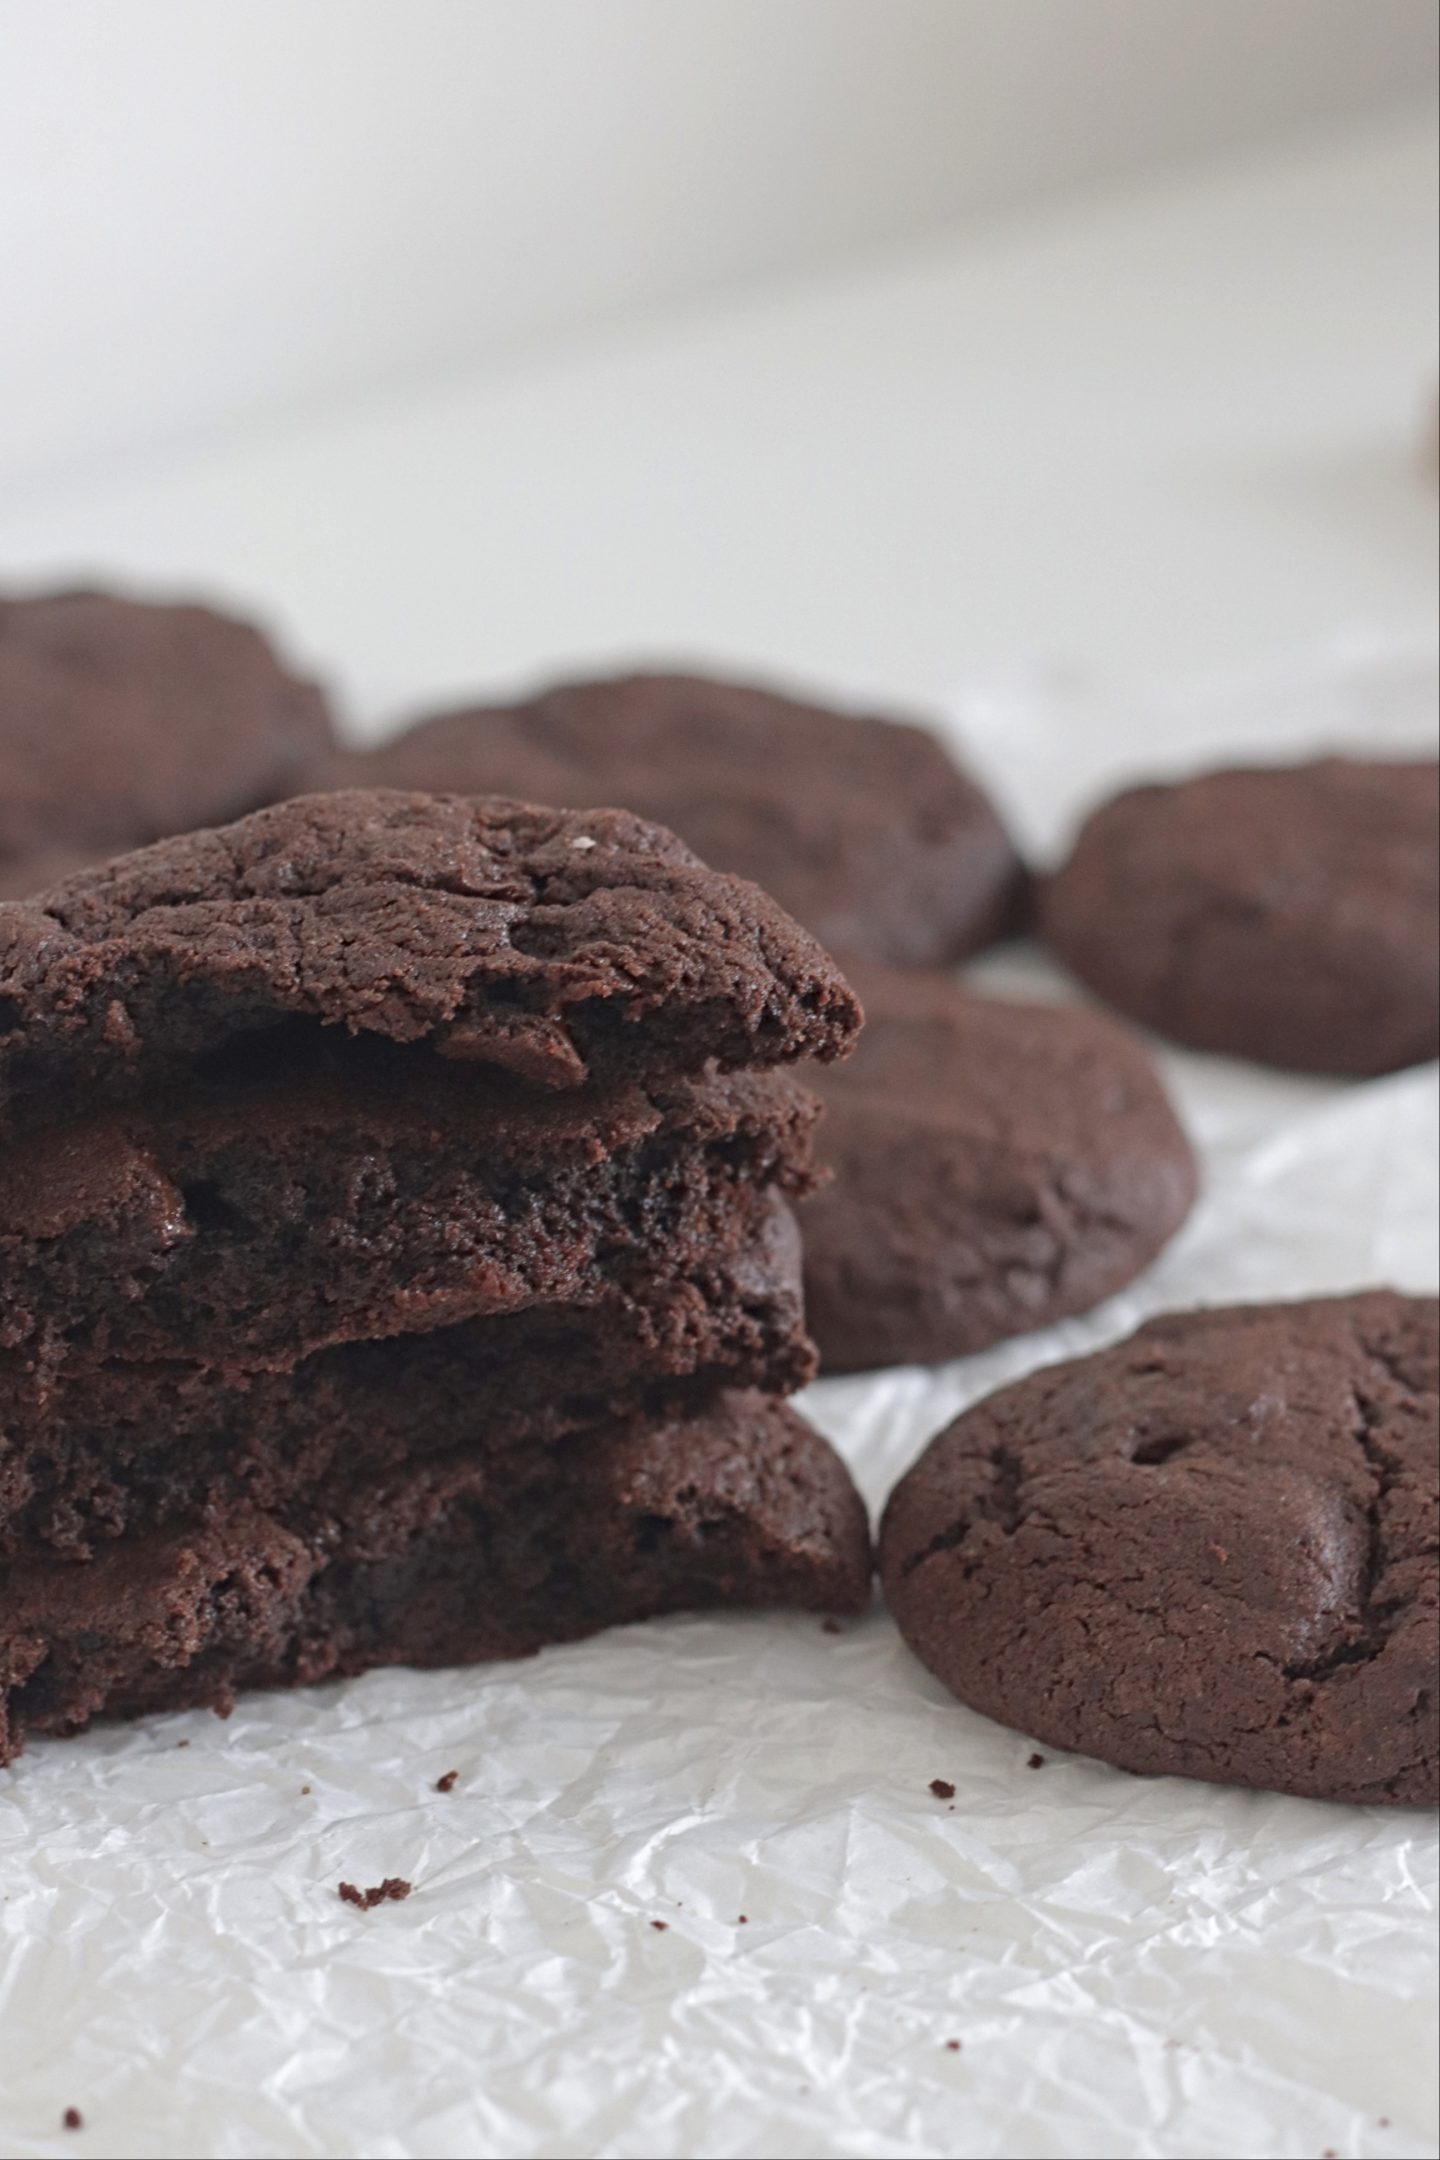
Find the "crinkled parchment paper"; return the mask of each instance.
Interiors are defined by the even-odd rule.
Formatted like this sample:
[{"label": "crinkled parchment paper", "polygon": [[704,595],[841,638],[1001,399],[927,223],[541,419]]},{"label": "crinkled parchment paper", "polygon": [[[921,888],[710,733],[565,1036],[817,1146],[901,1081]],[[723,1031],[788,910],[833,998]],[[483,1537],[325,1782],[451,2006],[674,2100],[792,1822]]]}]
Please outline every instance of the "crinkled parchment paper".
[{"label": "crinkled parchment paper", "polygon": [[[675,1620],[481,1671],[378,1675],[330,1691],[247,1700],[228,1723],[191,1715],[34,1747],[0,1782],[0,2152],[111,2155],[1425,2155],[1433,2153],[1436,1836],[1425,1818],[1123,1776],[1074,1757],[1027,1768],[1032,1744],[961,1709],[911,1660],[879,1609],[836,1636],[811,1617]],[[1297,1082],[1191,1056],[1164,1061],[1207,1163],[1207,1194],[1190,1226],[1146,1281],[1086,1319],[953,1367],[820,1385],[810,1404],[877,1504],[925,1440],[963,1404],[1039,1363],[1110,1341],[1164,1306],[1434,1280],[1437,1089],[1433,1069],[1356,1087]],[[1263,683],[1219,684],[1137,711],[1046,683],[957,699],[956,725],[1041,849],[1097,791],[1143,766],[1322,743],[1423,741],[1436,699],[1433,656],[1355,648]],[[1073,995],[1036,957],[1005,955],[978,971],[1006,990]],[[414,1881],[411,1899],[357,1913],[335,1891],[395,1874]]]}]

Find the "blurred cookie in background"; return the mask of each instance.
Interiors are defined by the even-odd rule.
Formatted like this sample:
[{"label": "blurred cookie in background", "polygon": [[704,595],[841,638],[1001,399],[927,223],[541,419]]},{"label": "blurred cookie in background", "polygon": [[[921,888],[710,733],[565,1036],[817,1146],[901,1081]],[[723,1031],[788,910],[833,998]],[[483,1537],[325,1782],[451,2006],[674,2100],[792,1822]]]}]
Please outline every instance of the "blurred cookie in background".
[{"label": "blurred cookie in background", "polygon": [[289,792],[301,767],[333,741],[327,704],[317,686],[290,673],[263,634],[250,624],[202,605],[152,601],[79,590],[0,598],[0,897],[22,897],[42,890],[77,868],[185,830],[229,820]]},{"label": "blurred cookie in background", "polygon": [[852,716],[747,685],[696,676],[641,674],[553,688],[522,703],[457,710],[422,721],[373,752],[342,755],[308,779],[313,787],[380,787],[498,794],[570,808],[623,807],[668,824],[712,867],[741,874],[758,883],[836,954],[918,967],[956,960],[1017,930],[1022,924],[1027,881],[1020,859],[989,800],[927,729],[887,719]]},{"label": "blurred cookie in background", "polygon": [[858,1047],[847,1064],[809,1075],[826,1106],[817,1151],[835,1178],[802,1209],[808,1323],[829,1373],[964,1356],[1090,1308],[1140,1274],[1184,1221],[1196,1196],[1197,1174],[1189,1143],[1142,1048],[1123,1028],[1093,1012],[980,997],[946,976],[864,968],[850,971],[866,1015]]},{"label": "blurred cookie in background", "polygon": [[1068,861],[1045,885],[1038,900],[1042,935],[1082,980],[1104,1000],[1177,1042],[1285,1068],[1345,1076],[1371,1076],[1431,1059],[1440,1047],[1440,771],[1435,761],[1382,762],[1333,757],[1302,765],[1215,771],[1176,783],[1134,787],[1099,806],[1082,827]]}]

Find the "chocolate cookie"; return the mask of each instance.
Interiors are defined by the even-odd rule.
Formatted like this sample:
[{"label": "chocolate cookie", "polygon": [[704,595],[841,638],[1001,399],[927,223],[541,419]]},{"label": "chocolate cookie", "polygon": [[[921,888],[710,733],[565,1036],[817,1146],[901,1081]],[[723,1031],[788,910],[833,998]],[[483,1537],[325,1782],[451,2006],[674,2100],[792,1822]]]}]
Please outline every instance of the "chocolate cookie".
[{"label": "chocolate cookie", "polygon": [[0,600],[0,897],[22,897],[82,865],[194,827],[234,817],[292,790],[301,766],[315,759],[331,740],[327,709],[318,688],[291,675],[256,628],[201,606],[156,604],[90,592],[72,592]]},{"label": "chocolate cookie", "polygon": [[310,1683],[387,1664],[434,1666],[521,1655],[619,1623],[681,1610],[789,1606],[835,1614],[862,1610],[869,1593],[870,1553],[865,1511],[838,1456],[788,1408],[755,1394],[727,1394],[686,1420],[625,1422],[553,1445],[479,1443],[463,1402],[452,1413],[453,1450],[339,1494],[322,1527],[300,1534],[245,1499],[212,1509],[194,1523],[124,1540],[85,1564],[30,1558],[0,1569],[0,1765],[13,1759],[31,1733],[73,1734],[95,1718],[203,1706],[227,1712],[239,1688]]},{"label": "chocolate cookie", "polygon": [[835,1177],[803,1210],[807,1311],[826,1371],[955,1358],[1090,1308],[1139,1274],[1183,1222],[1196,1192],[1192,1152],[1146,1056],[1123,1029],[1090,1012],[980,998],[945,976],[864,969],[851,972],[867,1018],[858,1050],[848,1065],[815,1077],[826,1108],[818,1149]]},{"label": "chocolate cookie", "polygon": [[911,1648],[968,1705],[1038,1738],[1140,1773],[1171,1773],[1334,1800],[1433,1804],[1437,1798],[1437,1309],[1435,1301],[1378,1292],[1319,1301],[1165,1316],[1104,1353],[1036,1373],[964,1414],[934,1441],[892,1494],[881,1531],[881,1573],[890,1607]]},{"label": "chocolate cookie", "polygon": [[423,1060],[416,1071],[403,1053],[376,1061],[364,1082],[323,1076],[278,1087],[199,1091],[31,1132],[0,1152],[0,1346],[41,1364],[72,1353],[124,1361],[182,1359],[227,1370],[283,1369],[326,1345],[418,1331],[543,1303],[590,1304],[659,1254],[683,1274],[749,1227],[775,1185],[797,1197],[806,1191],[814,1099],[786,1074],[756,1074],[547,1094]]},{"label": "chocolate cookie", "polygon": [[316,1534],[350,1489],[454,1448],[461,1433],[489,1447],[547,1447],[573,1433],[639,1415],[657,1419],[689,1415],[726,1387],[788,1394],[814,1376],[814,1352],[803,1330],[799,1233],[783,1200],[755,1198],[729,1237],[683,1271],[662,1251],[584,1304],[545,1304],[422,1333],[344,1344],[286,1370],[224,1375],[188,1362],[122,1363],[72,1355],[52,1370],[0,1352],[0,1558],[59,1556],[84,1562],[115,1540],[198,1518],[244,1498],[298,1536]]},{"label": "chocolate cookie", "polygon": [[1098,995],[1179,1042],[1298,1070],[1365,1076],[1431,1059],[1440,1047],[1440,767],[1433,762],[1379,763],[1334,758],[1299,767],[1214,772],[1179,784],[1135,788],[1102,805],[1083,826],[1068,863],[1051,879],[1041,899],[1042,931],[1056,950]]},{"label": "chocolate cookie", "polygon": [[276,1076],[309,1051],[317,1025],[427,1047],[445,1060],[501,1067],[544,1087],[696,1069],[712,1057],[731,1067],[843,1054],[858,1027],[858,1007],[832,961],[754,886],[706,869],[674,835],[622,812],[563,813],[508,802],[379,793],[299,799],[213,831],[185,835],[74,878],[35,904],[0,905],[0,1128],[75,1088],[93,1096],[132,1095],[174,1077],[222,1071],[240,1040],[252,1065],[262,1031]]},{"label": "chocolate cookie", "polygon": [[450,713],[422,722],[373,753],[338,757],[322,784],[504,794],[574,807],[620,804],[672,827],[710,864],[755,880],[835,953],[908,965],[942,964],[974,951],[1018,927],[1026,882],[1017,855],[989,801],[927,730],[898,722],[849,716],[744,685],[696,677],[639,675],[621,679],[559,686],[523,704]]}]

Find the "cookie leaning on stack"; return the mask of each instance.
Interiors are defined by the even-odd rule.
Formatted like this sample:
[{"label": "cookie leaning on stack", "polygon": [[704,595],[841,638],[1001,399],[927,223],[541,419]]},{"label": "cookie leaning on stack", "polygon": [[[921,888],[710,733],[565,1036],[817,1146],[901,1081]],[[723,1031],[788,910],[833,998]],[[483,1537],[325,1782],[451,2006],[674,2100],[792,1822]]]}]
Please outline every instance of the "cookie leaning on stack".
[{"label": "cookie leaning on stack", "polygon": [[752,886],[708,871],[671,834],[629,816],[378,793],[303,800],[149,849],[0,914],[0,1761],[32,1731],[73,1732],[95,1715],[229,1701],[238,1686],[308,1681],[368,1666],[510,1655],[663,1609],[773,1603],[850,1610],[868,1593],[864,1512],[838,1459],[779,1399],[810,1373],[787,1200],[809,1189],[810,1098],[776,1066],[844,1054],[859,1023],[855,1000],[820,948]]}]

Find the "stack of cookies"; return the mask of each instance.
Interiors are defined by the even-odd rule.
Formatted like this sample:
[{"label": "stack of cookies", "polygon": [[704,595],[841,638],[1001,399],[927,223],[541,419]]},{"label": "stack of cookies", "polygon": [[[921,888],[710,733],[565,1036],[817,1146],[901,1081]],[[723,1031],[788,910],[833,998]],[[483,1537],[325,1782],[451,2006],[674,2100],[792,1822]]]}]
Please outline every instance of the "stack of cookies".
[{"label": "stack of cookies", "polygon": [[0,1762],[32,1731],[73,1732],[98,1715],[229,1702],[238,1687],[312,1681],[388,1662],[432,1664],[509,1655],[665,1610],[769,1604],[853,1611],[868,1595],[865,1513],[840,1462],[782,1399],[811,1375],[789,1201],[809,1190],[813,1099],[783,1067],[845,1053],[860,1022],[854,997],[820,948],[755,887],[708,870],[668,832],[624,813],[541,811],[502,801],[353,792],[298,801],[125,857],[0,914]]}]

